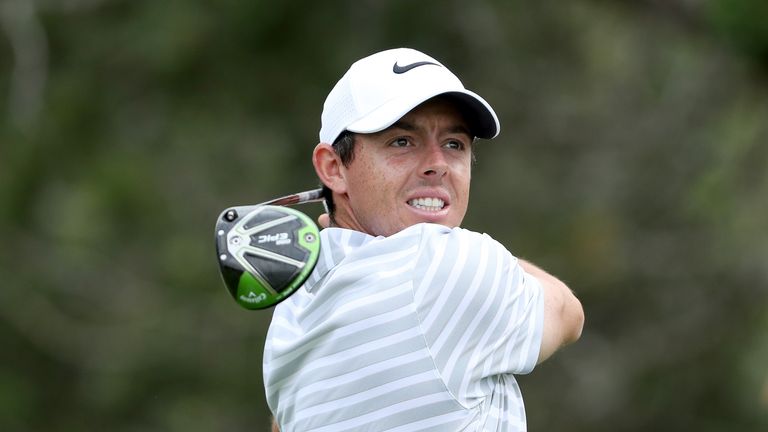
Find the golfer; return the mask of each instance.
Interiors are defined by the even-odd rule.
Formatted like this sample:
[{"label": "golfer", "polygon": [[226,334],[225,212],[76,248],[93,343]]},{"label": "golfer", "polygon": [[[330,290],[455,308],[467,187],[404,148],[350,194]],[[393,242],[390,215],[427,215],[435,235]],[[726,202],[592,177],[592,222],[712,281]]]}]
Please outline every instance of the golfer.
[{"label": "golfer", "polygon": [[475,138],[492,139],[500,133],[496,113],[482,97],[466,89],[457,77],[436,59],[414,50],[402,48],[380,52],[355,62],[328,95],[321,115],[320,141],[312,155],[315,170],[328,195],[330,226],[321,232],[321,251],[317,266],[304,286],[275,309],[266,342],[263,369],[268,404],[281,431],[526,431],[526,418],[521,391],[513,375],[528,373],[562,346],[579,339],[584,319],[581,303],[562,282],[536,266],[517,257],[488,235],[460,229],[468,205]]}]

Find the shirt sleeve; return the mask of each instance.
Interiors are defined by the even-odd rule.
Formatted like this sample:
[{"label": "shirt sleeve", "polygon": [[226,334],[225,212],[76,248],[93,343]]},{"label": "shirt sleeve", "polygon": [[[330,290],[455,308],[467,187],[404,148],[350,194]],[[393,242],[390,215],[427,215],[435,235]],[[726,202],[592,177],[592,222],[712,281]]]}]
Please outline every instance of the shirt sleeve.
[{"label": "shirt sleeve", "polygon": [[543,319],[543,294],[540,282],[534,277],[524,272],[517,259],[502,245],[489,236],[458,228],[451,229],[427,224],[424,229],[414,274],[414,299],[427,346],[447,386],[461,402],[470,403],[470,399],[488,394],[497,374],[528,374],[536,364],[542,339]]}]

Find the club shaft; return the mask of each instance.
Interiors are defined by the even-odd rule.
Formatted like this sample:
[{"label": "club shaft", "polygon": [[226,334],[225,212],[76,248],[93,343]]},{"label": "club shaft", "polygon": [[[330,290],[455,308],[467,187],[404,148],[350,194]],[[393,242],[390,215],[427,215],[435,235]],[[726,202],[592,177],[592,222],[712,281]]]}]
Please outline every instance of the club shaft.
[{"label": "club shaft", "polygon": [[259,204],[261,205],[277,205],[286,206],[321,201],[323,200],[322,189],[318,188],[318,189],[311,190],[281,197]]}]

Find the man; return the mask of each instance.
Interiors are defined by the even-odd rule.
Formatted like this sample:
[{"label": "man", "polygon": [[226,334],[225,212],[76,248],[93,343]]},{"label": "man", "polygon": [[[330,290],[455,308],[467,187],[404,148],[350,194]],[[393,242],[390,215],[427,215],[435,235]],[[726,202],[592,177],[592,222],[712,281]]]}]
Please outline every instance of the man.
[{"label": "man", "polygon": [[465,89],[457,77],[435,59],[409,48],[379,52],[356,62],[333,88],[324,104],[320,140],[313,153],[313,165],[327,192],[331,227],[321,231],[321,254],[317,265],[304,287],[276,307],[265,345],[264,378],[269,405],[282,431],[526,431],[524,403],[513,374],[526,374],[562,346],[579,338],[584,321],[580,302],[562,282],[532,264],[517,258],[488,236],[459,228],[467,209],[475,138],[494,138],[500,130],[495,112],[483,98]]}]

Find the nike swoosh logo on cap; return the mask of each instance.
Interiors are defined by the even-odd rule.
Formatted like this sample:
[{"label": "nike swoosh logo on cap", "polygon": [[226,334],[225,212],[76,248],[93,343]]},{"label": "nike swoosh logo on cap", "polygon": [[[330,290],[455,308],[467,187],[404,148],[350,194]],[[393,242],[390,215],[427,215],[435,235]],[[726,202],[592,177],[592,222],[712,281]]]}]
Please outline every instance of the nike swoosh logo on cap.
[{"label": "nike swoosh logo on cap", "polygon": [[401,74],[406,72],[417,67],[425,65],[435,65],[440,66],[437,64],[432,62],[426,61],[422,61],[409,64],[402,66],[398,65],[397,60],[392,69],[395,74]]}]

